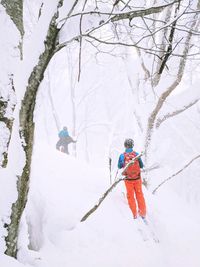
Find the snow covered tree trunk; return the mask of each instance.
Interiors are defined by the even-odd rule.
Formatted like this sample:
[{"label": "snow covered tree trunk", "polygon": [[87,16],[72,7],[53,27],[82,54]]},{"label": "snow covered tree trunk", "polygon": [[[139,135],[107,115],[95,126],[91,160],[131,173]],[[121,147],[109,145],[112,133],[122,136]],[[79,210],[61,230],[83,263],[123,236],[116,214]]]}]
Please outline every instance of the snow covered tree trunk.
[{"label": "snow covered tree trunk", "polygon": [[[12,131],[13,121],[13,114],[15,107],[16,103],[16,99],[14,87],[12,71],[9,66],[8,73],[6,80],[7,80],[7,85],[3,81],[2,90],[4,92],[0,92],[0,130],[1,134],[0,147],[0,167],[6,168],[8,160],[8,149],[10,141]],[[23,0],[17,0],[14,1],[10,0],[1,0],[1,4],[5,9],[6,12],[17,28],[20,33],[21,39],[18,46],[20,51],[21,58],[22,60],[22,41],[24,33],[23,20]],[[10,48],[10,44],[9,45]]]},{"label": "snow covered tree trunk", "polygon": [[178,71],[174,80],[170,86],[160,95],[154,109],[152,111],[148,119],[147,130],[145,140],[145,160],[147,167],[148,165],[148,155],[152,137],[155,126],[156,120],[160,111],[164,104],[167,99],[180,83],[182,79],[184,72],[186,64],[188,52],[189,52],[191,44],[192,33],[192,29],[194,29],[198,22],[194,20],[191,25],[190,30],[187,35],[184,46],[183,51],[183,55],[180,61],[179,62],[179,66]]},{"label": "snow covered tree trunk", "polygon": [[[50,23],[45,41],[45,49],[43,53],[39,56],[38,64],[34,68],[29,78],[28,83],[24,97],[22,101],[20,113],[20,135],[23,143],[23,147],[25,154],[25,165],[23,169],[22,175],[18,177],[17,186],[18,193],[18,197],[16,201],[12,206],[11,221],[8,227],[8,234],[6,238],[6,244],[7,248],[5,253],[10,256],[16,257],[17,253],[17,248],[18,230],[21,217],[26,204],[28,195],[31,166],[32,151],[33,149],[34,125],[33,118],[36,99],[38,89],[40,84],[43,79],[44,73],[54,53],[55,48],[59,31],[57,27],[56,19],[58,18],[58,11],[56,11]],[[64,0],[59,0],[58,8],[62,6]]]},{"label": "snow covered tree trunk", "polygon": [[24,33],[23,18],[23,0],[14,0],[16,1],[10,0],[2,0],[1,3],[5,8],[7,13],[10,17],[16,26],[20,33],[21,37],[21,42],[19,43],[19,47],[20,51],[21,59],[23,58],[22,47]]},{"label": "snow covered tree trunk", "polygon": [[13,116],[12,116],[15,106],[16,102],[15,97],[14,86],[12,78],[10,78],[10,82],[7,86],[7,90],[8,94],[6,100],[4,97],[0,97],[0,119],[1,139],[0,145],[2,153],[0,156],[0,166],[4,168],[7,166],[8,158],[8,149],[10,141],[12,131],[13,121]]}]

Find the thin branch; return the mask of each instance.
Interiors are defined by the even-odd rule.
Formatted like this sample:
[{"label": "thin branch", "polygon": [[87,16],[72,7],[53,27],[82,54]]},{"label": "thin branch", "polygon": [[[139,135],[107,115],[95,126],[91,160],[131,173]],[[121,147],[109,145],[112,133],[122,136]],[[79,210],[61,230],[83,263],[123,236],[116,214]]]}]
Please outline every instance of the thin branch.
[{"label": "thin branch", "polygon": [[38,17],[38,21],[40,18],[42,13],[42,9],[44,4],[44,2],[42,2],[39,10]]},{"label": "thin branch", "polygon": [[52,112],[55,122],[57,130],[58,132],[61,129],[60,124],[61,126],[59,119],[57,115],[57,112],[56,112],[54,104],[52,95],[51,90],[51,83],[49,70],[49,68],[47,73],[48,77],[47,75],[48,79],[48,90],[49,98],[51,106]]},{"label": "thin branch", "polygon": [[[161,12],[163,9],[169,6],[173,5],[178,2],[180,1],[178,0],[176,0],[168,4],[154,7],[152,7],[145,9],[138,10],[134,10],[127,12],[113,13],[113,17],[109,18],[111,19],[109,20],[113,22],[125,19],[130,19],[130,20],[136,17],[138,17],[150,15],[152,14]],[[60,22],[64,21],[68,19],[76,16],[87,15],[106,15],[110,16],[111,12],[90,11],[89,11],[85,12],[81,12],[71,15],[68,14],[67,16],[59,21]]]},{"label": "thin branch", "polygon": [[[172,46],[173,41],[175,33],[175,29],[177,21],[178,20],[175,20],[172,25],[171,30],[169,36],[169,38],[167,50],[165,54],[161,64],[160,63],[160,68],[158,72],[158,75],[161,75],[163,71],[165,66],[166,66],[167,61],[170,56],[170,55],[172,52],[173,51]],[[179,2],[177,7],[175,11],[175,17],[176,17],[180,7],[180,2]]]},{"label": "thin branch", "polygon": [[137,44],[130,43],[118,42],[104,41],[97,38],[97,37],[86,34],[84,36],[94,40],[101,43],[105,44],[114,45],[118,45],[130,47],[136,47],[143,50],[150,52],[154,52],[156,53],[160,51],[163,51],[161,50],[155,49],[142,47],[137,45]]},{"label": "thin branch", "polygon": [[[79,0],[75,0],[75,1],[68,13],[67,18],[69,18],[74,10],[76,6],[77,5]],[[63,28],[67,20],[66,18],[60,27],[60,30]],[[58,24],[63,21],[64,20],[60,20]]]},{"label": "thin branch", "polygon": [[[80,81],[81,71],[81,62],[82,46],[82,25],[83,15],[81,15],[80,20],[79,26],[80,36],[79,45],[80,43],[79,48],[79,63],[78,78],[78,82]],[[87,1],[88,0],[85,0],[82,10],[83,11],[84,11]]]},{"label": "thin branch", "polygon": [[153,14],[158,13],[159,13],[165,8],[169,6],[173,5],[178,2],[180,1],[178,0],[165,5],[154,7],[149,8],[136,11],[126,12],[128,13],[123,14],[119,14],[114,16],[111,20],[113,22],[118,21],[123,19],[127,19],[131,20],[136,17],[142,17]]},{"label": "thin branch", "polygon": [[185,12],[186,8],[181,14],[171,21],[160,28],[159,28],[150,34],[146,35],[137,41],[136,45],[142,41],[142,40],[146,38],[151,37],[162,30],[163,30],[171,26],[172,25],[178,20],[185,14]]},{"label": "thin branch", "polygon": [[157,46],[153,32],[151,30],[143,17],[142,16],[142,21],[143,21],[146,27],[150,33],[151,36],[153,40],[153,42],[156,48]]},{"label": "thin branch", "polygon": [[171,113],[169,113],[165,115],[161,118],[158,118],[156,125],[156,128],[159,128],[162,123],[166,120],[179,114],[185,111],[189,108],[196,104],[200,99],[196,99],[196,100],[185,106],[181,109],[175,111]]},{"label": "thin branch", "polygon": [[172,179],[172,178],[176,176],[188,167],[192,163],[199,158],[200,158],[200,155],[197,156],[190,161],[181,169],[169,177],[167,178],[155,188],[152,192],[152,194],[155,194],[158,189],[164,184],[168,181]]},{"label": "thin branch", "polygon": [[[183,57],[180,61],[177,77],[175,80],[168,88],[159,98],[156,106],[152,112],[148,120],[148,125],[146,138],[145,142],[146,156],[146,161],[147,159],[147,155],[148,147],[150,143],[153,130],[155,123],[156,118],[159,112],[164,104],[166,100],[169,96],[181,82],[183,76],[186,63],[186,57],[189,51],[190,47],[190,41],[192,36],[191,32],[189,32],[185,42],[185,46],[183,52]],[[194,21],[191,26],[191,29],[194,28],[194,27],[196,23]]]},{"label": "thin branch", "polygon": [[97,204],[95,204],[93,208],[92,208],[84,215],[80,221],[83,222],[100,206],[103,201],[107,196],[113,189],[114,188],[116,187],[118,183],[124,180],[124,178],[122,178],[118,179],[116,182],[115,181],[112,185],[103,195],[99,200]]}]

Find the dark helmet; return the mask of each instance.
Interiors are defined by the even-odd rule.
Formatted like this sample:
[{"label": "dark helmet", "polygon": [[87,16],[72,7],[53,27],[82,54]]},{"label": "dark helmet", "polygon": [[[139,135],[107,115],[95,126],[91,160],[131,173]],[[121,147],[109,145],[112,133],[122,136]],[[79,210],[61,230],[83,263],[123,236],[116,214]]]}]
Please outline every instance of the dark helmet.
[{"label": "dark helmet", "polygon": [[124,145],[125,148],[133,148],[134,144],[134,143],[133,139],[129,138],[125,140]]},{"label": "dark helmet", "polygon": [[64,125],[63,130],[67,131],[68,130],[66,126],[65,127]]}]

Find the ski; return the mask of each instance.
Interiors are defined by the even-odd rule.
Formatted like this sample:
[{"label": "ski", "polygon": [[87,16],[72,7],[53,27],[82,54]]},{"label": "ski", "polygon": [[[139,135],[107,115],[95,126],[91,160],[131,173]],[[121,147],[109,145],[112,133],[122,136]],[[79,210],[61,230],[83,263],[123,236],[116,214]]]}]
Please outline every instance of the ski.
[{"label": "ski", "polygon": [[149,234],[154,242],[157,243],[161,242],[160,241],[159,239],[152,228],[152,227],[149,222],[146,218],[141,218],[141,219],[148,230]]},{"label": "ski", "polygon": [[142,229],[143,228],[138,227],[137,229],[142,238],[142,239],[144,242],[149,241],[149,239],[147,235]]},{"label": "ski", "polygon": [[149,241],[150,239],[148,232],[147,234],[147,230],[146,228],[142,222],[140,222],[139,218],[138,218],[134,220],[137,228],[137,230],[141,237],[144,242]]}]

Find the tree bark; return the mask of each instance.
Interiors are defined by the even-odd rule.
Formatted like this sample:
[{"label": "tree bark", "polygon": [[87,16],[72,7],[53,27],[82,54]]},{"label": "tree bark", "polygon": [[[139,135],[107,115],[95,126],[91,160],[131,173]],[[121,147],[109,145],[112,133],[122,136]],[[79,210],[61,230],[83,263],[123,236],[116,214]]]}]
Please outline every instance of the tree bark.
[{"label": "tree bark", "polygon": [[58,4],[57,9],[50,23],[45,41],[45,49],[43,53],[39,56],[38,64],[34,68],[29,78],[28,83],[24,97],[22,101],[20,113],[20,134],[22,141],[23,148],[25,153],[25,164],[23,170],[22,175],[18,177],[17,186],[18,193],[18,197],[16,201],[12,206],[11,221],[8,227],[8,233],[6,239],[6,244],[7,248],[5,254],[13,257],[17,257],[17,248],[18,230],[21,217],[24,209],[26,205],[29,187],[29,183],[31,167],[31,162],[33,146],[34,126],[33,117],[37,93],[40,84],[43,79],[44,73],[52,57],[53,57],[59,30],[57,27],[56,19],[58,18],[58,9],[63,5],[63,0],[60,0]]},{"label": "tree bark", "polygon": [[24,33],[23,18],[23,0],[1,0],[1,4],[5,7],[7,13],[10,17],[16,26],[20,33],[21,37],[21,41],[19,44],[20,56],[22,60],[23,56],[22,47]]},{"label": "tree bark", "polygon": [[0,125],[7,133],[5,138],[4,140],[3,137],[0,145],[4,148],[2,149],[3,153],[0,156],[0,166],[4,168],[8,167],[7,166],[8,160],[8,149],[10,141],[12,130],[13,122],[13,118],[12,114],[13,114],[16,103],[15,97],[15,93],[14,86],[12,78],[10,78],[10,82],[8,85],[8,95],[7,99],[0,97]]},{"label": "tree bark", "polygon": [[7,13],[11,18],[18,29],[22,37],[24,35],[23,18],[23,0],[14,0],[16,1],[10,0],[2,0],[1,3],[5,8]]}]

